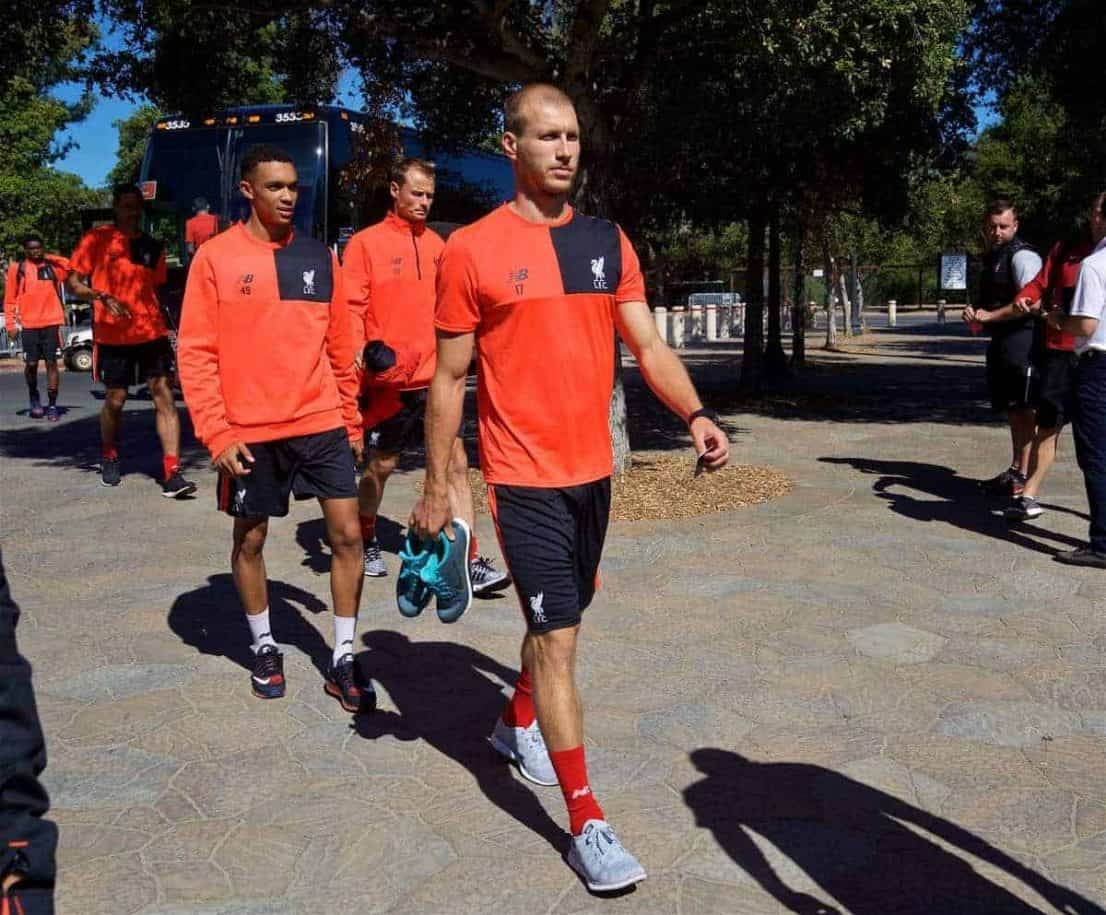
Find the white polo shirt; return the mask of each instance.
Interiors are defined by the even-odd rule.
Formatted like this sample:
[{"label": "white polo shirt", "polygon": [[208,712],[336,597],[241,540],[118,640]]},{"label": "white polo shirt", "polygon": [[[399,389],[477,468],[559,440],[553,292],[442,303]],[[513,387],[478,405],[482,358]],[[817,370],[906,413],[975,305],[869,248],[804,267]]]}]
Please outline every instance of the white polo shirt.
[{"label": "white polo shirt", "polygon": [[1106,238],[1103,238],[1089,256],[1082,261],[1072,303],[1070,314],[1076,316],[1095,318],[1098,322],[1093,333],[1089,337],[1075,337],[1075,352],[1081,354],[1089,350],[1106,351]]}]

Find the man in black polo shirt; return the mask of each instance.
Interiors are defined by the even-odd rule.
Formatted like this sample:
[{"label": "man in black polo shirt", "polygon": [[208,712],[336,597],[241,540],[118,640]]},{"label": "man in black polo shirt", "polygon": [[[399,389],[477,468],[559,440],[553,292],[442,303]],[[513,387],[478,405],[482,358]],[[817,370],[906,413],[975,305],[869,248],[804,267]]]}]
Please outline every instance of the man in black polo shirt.
[{"label": "man in black polo shirt", "polygon": [[988,320],[989,314],[1003,308],[1013,302],[1018,292],[1036,276],[1041,267],[1041,259],[1031,246],[1018,236],[1018,217],[1016,207],[1007,200],[999,199],[989,205],[985,213],[984,232],[989,247],[983,258],[978,305],[964,309],[963,318],[967,322],[982,321],[991,337],[987,352],[986,373],[988,391],[993,409],[1007,414],[1012,442],[1012,460],[1008,469],[981,484],[990,493],[1011,497],[1020,495],[1025,483],[1036,422],[1033,404],[1033,382],[1031,362],[1034,334],[1034,316],[1026,314],[1012,315],[1003,320]]}]

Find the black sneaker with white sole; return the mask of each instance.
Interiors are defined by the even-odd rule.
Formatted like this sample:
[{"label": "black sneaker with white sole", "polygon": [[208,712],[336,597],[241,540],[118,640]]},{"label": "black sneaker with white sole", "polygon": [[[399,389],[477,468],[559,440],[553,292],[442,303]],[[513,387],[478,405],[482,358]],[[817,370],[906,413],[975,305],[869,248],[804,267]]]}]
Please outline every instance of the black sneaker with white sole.
[{"label": "black sneaker with white sole", "polygon": [[121,481],[121,474],[120,463],[118,459],[110,459],[104,458],[101,464],[101,485],[109,487],[114,487],[120,485]]},{"label": "black sneaker with white sole", "polygon": [[1014,498],[1011,504],[1004,510],[1003,514],[1009,520],[1026,520],[1038,517],[1043,513],[1043,509],[1035,498],[1022,495]]},{"label": "black sneaker with white sole", "polygon": [[182,475],[178,469],[167,479],[162,482],[162,497],[178,499],[187,497],[195,493],[197,489],[196,484],[185,479]]},{"label": "black sneaker with white sole", "polygon": [[1081,547],[1070,551],[1061,552],[1054,555],[1053,560],[1064,564],[1106,569],[1106,553],[1099,552],[1087,547]]}]

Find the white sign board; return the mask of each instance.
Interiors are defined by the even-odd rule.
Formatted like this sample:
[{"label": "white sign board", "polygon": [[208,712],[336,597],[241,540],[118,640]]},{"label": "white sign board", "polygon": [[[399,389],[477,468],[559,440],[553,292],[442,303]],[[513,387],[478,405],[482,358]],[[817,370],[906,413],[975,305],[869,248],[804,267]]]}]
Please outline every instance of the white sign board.
[{"label": "white sign board", "polygon": [[943,254],[940,260],[940,289],[954,291],[967,290],[968,259],[966,254]]},{"label": "white sign board", "polygon": [[812,276],[815,278],[820,278],[824,277],[824,269],[814,269],[812,272]]}]

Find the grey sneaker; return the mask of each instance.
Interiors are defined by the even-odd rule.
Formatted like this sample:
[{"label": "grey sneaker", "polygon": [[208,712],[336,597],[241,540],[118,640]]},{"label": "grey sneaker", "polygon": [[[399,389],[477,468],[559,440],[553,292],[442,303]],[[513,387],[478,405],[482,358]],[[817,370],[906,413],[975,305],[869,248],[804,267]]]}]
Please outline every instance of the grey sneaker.
[{"label": "grey sneaker", "polygon": [[489,594],[505,589],[511,584],[511,579],[508,574],[495,568],[492,560],[486,557],[480,556],[468,564],[474,596]]},{"label": "grey sneaker", "polygon": [[584,881],[588,889],[594,892],[610,892],[623,889],[646,879],[646,873],[634,856],[624,848],[611,827],[605,820],[588,820],[581,834],[573,837],[566,859],[568,864]]},{"label": "grey sneaker", "polygon": [[110,459],[104,458],[101,462],[101,485],[108,487],[118,486],[121,481],[120,463],[118,459]]},{"label": "grey sneaker", "polygon": [[379,541],[375,538],[364,545],[363,561],[364,563],[364,575],[368,577],[383,577],[387,575],[387,570],[382,557]]},{"label": "grey sneaker", "polygon": [[501,717],[497,722],[489,741],[494,749],[509,760],[515,763],[523,777],[536,784],[544,786],[555,786],[559,783],[540,729],[536,720],[527,728],[507,726]]},{"label": "grey sneaker", "polygon": [[1025,520],[1038,517],[1043,513],[1043,509],[1035,498],[1022,495],[1014,498],[1010,505],[1002,512],[1007,520]]}]

